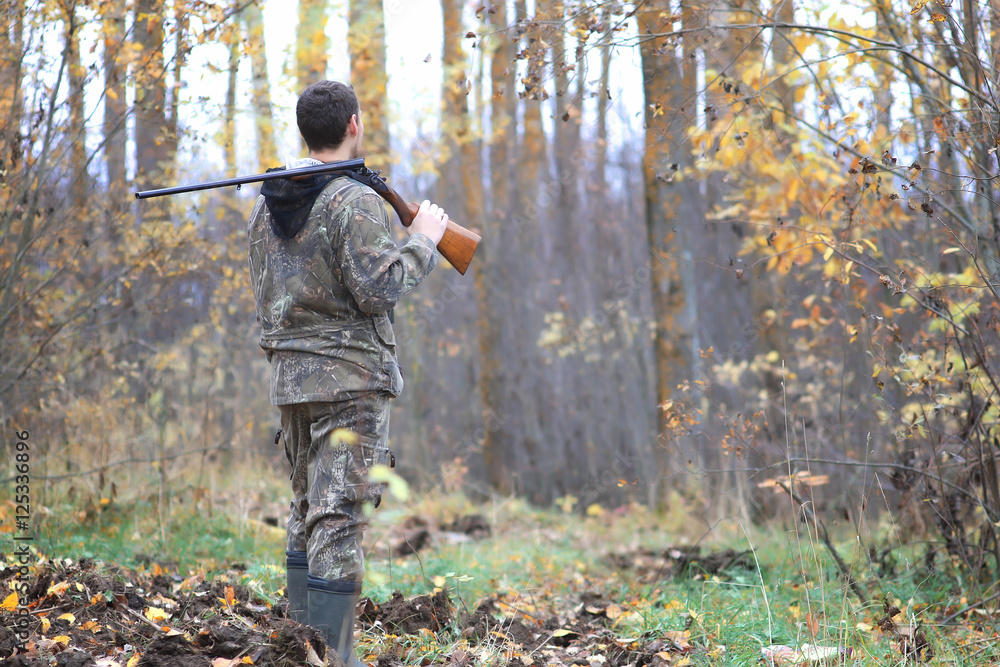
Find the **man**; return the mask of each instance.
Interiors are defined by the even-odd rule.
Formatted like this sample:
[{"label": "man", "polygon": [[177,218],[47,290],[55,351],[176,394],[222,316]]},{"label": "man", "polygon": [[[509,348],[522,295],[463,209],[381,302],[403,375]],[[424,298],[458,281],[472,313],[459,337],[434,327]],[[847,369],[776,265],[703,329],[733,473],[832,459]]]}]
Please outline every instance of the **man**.
[{"label": "man", "polygon": [[[248,224],[250,272],[263,348],[271,366],[270,400],[279,407],[285,452],[290,464],[293,495],[287,527],[287,588],[290,618],[315,626],[347,664],[360,665],[351,648],[355,610],[365,570],[361,541],[371,508],[380,502],[382,485],[368,483],[369,467],[395,459],[388,449],[389,401],[403,389],[389,314],[395,304],[420,284],[437,264],[436,246],[443,236],[448,216],[438,207],[425,200],[407,231],[410,239],[399,248],[390,236],[387,208],[375,191],[347,177],[327,175],[265,182]],[[338,82],[322,81],[308,87],[297,102],[297,124],[310,155],[287,166],[292,168],[361,157],[364,128],[354,89]]]}]

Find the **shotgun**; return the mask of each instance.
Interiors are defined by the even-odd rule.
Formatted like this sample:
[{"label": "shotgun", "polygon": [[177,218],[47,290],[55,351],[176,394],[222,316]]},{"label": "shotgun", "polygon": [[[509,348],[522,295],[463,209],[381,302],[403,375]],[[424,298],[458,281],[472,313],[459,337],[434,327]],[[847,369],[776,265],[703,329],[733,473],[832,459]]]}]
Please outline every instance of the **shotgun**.
[{"label": "shotgun", "polygon": [[[238,189],[245,184],[281,178],[292,178],[323,174],[343,175],[370,187],[384,199],[396,212],[403,226],[408,227],[419,209],[419,205],[407,202],[376,172],[365,167],[363,158],[292,169],[282,167],[269,169],[265,174],[256,174],[217,181],[134,192],[136,199],[145,199],[224,187],[234,186]],[[460,274],[464,275],[481,240],[481,236],[457,224],[449,219],[445,233],[437,247],[441,254]]]}]

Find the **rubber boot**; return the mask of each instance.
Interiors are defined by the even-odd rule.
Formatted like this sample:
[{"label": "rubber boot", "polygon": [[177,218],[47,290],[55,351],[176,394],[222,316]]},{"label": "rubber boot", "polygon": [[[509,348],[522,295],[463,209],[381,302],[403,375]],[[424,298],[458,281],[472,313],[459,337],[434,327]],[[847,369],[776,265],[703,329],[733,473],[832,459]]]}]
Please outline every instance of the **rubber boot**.
[{"label": "rubber boot", "polygon": [[290,620],[304,624],[308,622],[308,588],[307,584],[308,574],[307,553],[303,551],[286,551],[286,592],[288,600],[288,610],[287,615]]},{"label": "rubber boot", "polygon": [[329,581],[308,575],[308,624],[320,631],[329,650],[337,652],[348,667],[365,667],[354,654],[352,649],[356,607],[361,594],[362,584],[358,582],[342,581]]}]

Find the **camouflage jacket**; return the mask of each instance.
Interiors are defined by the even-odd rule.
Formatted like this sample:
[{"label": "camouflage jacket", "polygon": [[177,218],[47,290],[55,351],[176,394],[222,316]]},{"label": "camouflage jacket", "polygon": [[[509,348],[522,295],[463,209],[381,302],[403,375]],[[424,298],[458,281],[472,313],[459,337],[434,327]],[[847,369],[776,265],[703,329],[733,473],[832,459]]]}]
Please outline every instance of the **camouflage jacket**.
[{"label": "camouflage jacket", "polygon": [[[368,392],[386,391],[396,397],[403,387],[395,351],[395,340],[388,312],[429,274],[438,260],[432,240],[421,234],[412,235],[404,246],[398,247],[390,235],[388,213],[381,197],[367,187],[345,177],[337,177],[324,186],[321,180],[306,198],[294,200],[300,209],[299,229],[288,239],[274,219],[272,197],[259,196],[248,223],[250,274],[261,332],[260,343],[271,365],[270,399],[273,405],[346,400]],[[280,179],[271,188],[301,188],[300,182]],[[320,164],[313,160],[299,160],[292,167]],[[310,208],[308,196],[316,196]]]}]

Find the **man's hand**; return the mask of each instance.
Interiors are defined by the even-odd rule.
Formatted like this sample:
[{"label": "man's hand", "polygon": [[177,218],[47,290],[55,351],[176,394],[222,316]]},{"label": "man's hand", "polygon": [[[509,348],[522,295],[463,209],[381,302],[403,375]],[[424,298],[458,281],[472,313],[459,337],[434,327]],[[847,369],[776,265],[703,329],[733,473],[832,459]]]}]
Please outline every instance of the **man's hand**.
[{"label": "man's hand", "polygon": [[420,233],[430,238],[435,246],[441,241],[447,226],[448,216],[440,207],[425,199],[421,204],[411,223],[406,229],[409,236]]}]

